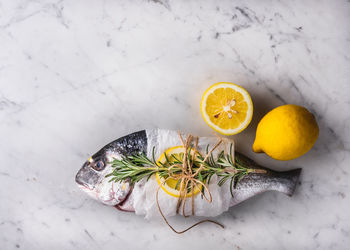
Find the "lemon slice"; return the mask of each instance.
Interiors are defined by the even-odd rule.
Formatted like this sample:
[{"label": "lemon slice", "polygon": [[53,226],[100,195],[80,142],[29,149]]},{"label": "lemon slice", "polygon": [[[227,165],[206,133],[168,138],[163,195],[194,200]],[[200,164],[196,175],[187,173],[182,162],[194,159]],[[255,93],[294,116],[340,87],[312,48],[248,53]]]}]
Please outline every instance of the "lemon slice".
[{"label": "lemon slice", "polygon": [[201,101],[201,112],[204,119],[208,125],[216,131],[224,135],[233,135],[238,133],[245,129],[249,124],[252,118],[253,110],[253,106],[251,98],[248,92],[244,89],[236,84],[225,82],[221,82],[213,85],[205,91]]},{"label": "lemon slice", "polygon": [[[166,193],[174,197],[179,197],[180,195],[180,185],[176,186],[178,180],[171,178],[169,178],[166,180],[157,173],[156,176],[157,182]],[[180,160],[183,160],[184,155],[185,151],[183,146],[176,146],[170,148],[165,151],[165,153],[170,163],[176,161],[176,158]],[[166,160],[164,153],[159,157],[158,162],[165,164]],[[195,187],[193,191],[194,195],[200,192],[199,188]],[[192,192],[188,192],[185,197],[190,197],[192,196]],[[193,154],[195,150],[191,149],[191,154]]]}]

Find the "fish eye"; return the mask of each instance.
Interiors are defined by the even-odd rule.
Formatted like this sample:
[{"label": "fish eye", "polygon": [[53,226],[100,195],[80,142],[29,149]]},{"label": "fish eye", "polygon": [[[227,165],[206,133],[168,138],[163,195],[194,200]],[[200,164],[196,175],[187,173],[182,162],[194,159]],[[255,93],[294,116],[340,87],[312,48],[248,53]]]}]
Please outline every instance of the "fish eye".
[{"label": "fish eye", "polygon": [[90,166],[97,171],[100,171],[104,169],[105,167],[105,165],[103,161],[101,160],[98,161]]}]

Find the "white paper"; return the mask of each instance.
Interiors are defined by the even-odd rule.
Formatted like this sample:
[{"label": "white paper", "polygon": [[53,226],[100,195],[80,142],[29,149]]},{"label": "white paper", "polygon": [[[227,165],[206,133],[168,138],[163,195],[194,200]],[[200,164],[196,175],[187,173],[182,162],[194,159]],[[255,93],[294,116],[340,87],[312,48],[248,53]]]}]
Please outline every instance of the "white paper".
[{"label": "white paper", "polygon": [[[213,176],[208,187],[212,196],[212,203],[207,202],[199,193],[194,198],[194,207],[196,216],[202,216],[211,217],[216,216],[228,210],[231,198],[231,195],[229,189],[229,180],[221,187],[217,186],[218,180],[217,176]],[[133,191],[133,195],[134,199],[133,203],[136,215],[145,215],[145,218],[149,219],[161,216],[158,209],[156,201],[156,192],[159,186],[155,176],[154,176],[147,181],[143,181],[136,184]],[[151,158],[153,147],[154,147],[156,161],[162,153],[171,147],[182,145],[178,135],[176,131],[157,129],[153,130],[147,130],[147,137],[148,141],[147,152],[147,156]],[[178,200],[178,198],[169,195],[159,188],[159,194],[158,199],[162,212],[166,217],[176,215],[176,207]],[[206,148],[209,144],[209,151],[217,143],[219,139],[214,137],[200,137],[198,143],[198,151],[204,155],[206,154]],[[234,155],[234,145],[232,140],[223,139],[223,142],[212,152],[215,158],[223,150],[227,153],[229,153],[231,143],[233,145],[232,152]],[[191,198],[188,197],[185,208],[185,214],[190,215],[192,210],[191,202]],[[182,137],[186,139],[187,134]],[[182,215],[182,207],[180,213]]]}]

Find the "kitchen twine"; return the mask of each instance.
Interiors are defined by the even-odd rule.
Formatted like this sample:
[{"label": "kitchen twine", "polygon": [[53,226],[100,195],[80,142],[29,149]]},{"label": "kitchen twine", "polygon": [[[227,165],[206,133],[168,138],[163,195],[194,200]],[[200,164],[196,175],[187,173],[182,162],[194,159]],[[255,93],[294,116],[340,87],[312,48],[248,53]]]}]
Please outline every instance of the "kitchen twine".
[{"label": "kitchen twine", "polygon": [[[195,215],[194,208],[194,187],[200,190],[201,193],[207,202],[212,203],[212,196],[207,186],[201,181],[195,178],[200,172],[203,168],[203,165],[200,166],[197,171],[193,173],[192,167],[197,150],[198,142],[198,137],[194,137],[190,134],[185,141],[180,133],[178,132],[179,137],[182,144],[184,148],[184,156],[182,164],[174,164],[168,168],[168,177],[161,183],[157,189],[156,194],[156,201],[158,209],[162,217],[171,230],[178,234],[182,234],[196,226],[203,223],[208,222],[213,223],[223,228],[225,227],[218,222],[208,219],[199,221],[186,229],[182,231],[178,231],[172,226],[170,224],[163,213],[160,207],[158,196],[159,191],[162,185],[170,178],[172,178],[176,180],[180,180],[180,190],[179,197],[177,202],[176,211],[178,215],[182,205],[182,213],[184,217],[190,217],[185,214],[185,206],[187,199],[187,191],[190,184],[191,190],[191,203],[192,215]],[[205,162],[214,150],[223,142],[221,138],[209,152],[208,152],[203,161]],[[192,162],[189,158],[187,153],[190,145],[193,140],[195,141],[194,148],[194,153],[190,155],[192,155]],[[175,174],[170,170],[175,167],[179,167],[183,171],[179,174]]]}]

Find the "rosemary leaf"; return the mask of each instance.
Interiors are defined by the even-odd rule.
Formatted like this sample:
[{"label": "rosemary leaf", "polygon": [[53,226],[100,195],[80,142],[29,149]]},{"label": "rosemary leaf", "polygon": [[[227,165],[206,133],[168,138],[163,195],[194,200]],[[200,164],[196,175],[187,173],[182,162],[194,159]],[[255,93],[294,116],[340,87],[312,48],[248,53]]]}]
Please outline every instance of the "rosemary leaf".
[{"label": "rosemary leaf", "polygon": [[[167,155],[164,152],[164,162],[157,162],[155,159],[155,148],[152,149],[152,160],[148,158],[145,153],[136,153],[132,155],[122,157],[122,159],[118,159],[114,158],[110,163],[112,167],[113,171],[105,176],[107,178],[111,177],[108,182],[116,182],[129,181],[133,184],[145,179],[148,181],[152,175],[157,174],[162,178],[167,179],[171,175],[178,175],[183,174],[184,169],[182,167],[184,158],[186,153],[186,166],[192,166],[192,173],[196,173],[199,168],[201,169],[195,177],[193,177],[209,186],[211,179],[214,175],[218,175],[218,185],[222,186],[226,181],[230,180],[230,192],[233,197],[233,190],[242,179],[250,173],[248,168],[238,157],[234,157],[234,162],[232,157],[233,149],[232,143],[230,146],[229,155],[222,150],[218,155],[216,160],[213,155],[212,151],[207,159],[197,152],[195,152],[196,157],[192,157],[193,144],[190,146],[187,152],[183,153]],[[183,179],[179,179],[176,183],[175,189],[178,189]],[[187,188],[187,192],[193,192],[190,184]],[[207,155],[209,151],[209,145],[207,145],[206,149]],[[204,192],[204,187],[202,186],[200,191]]]}]

